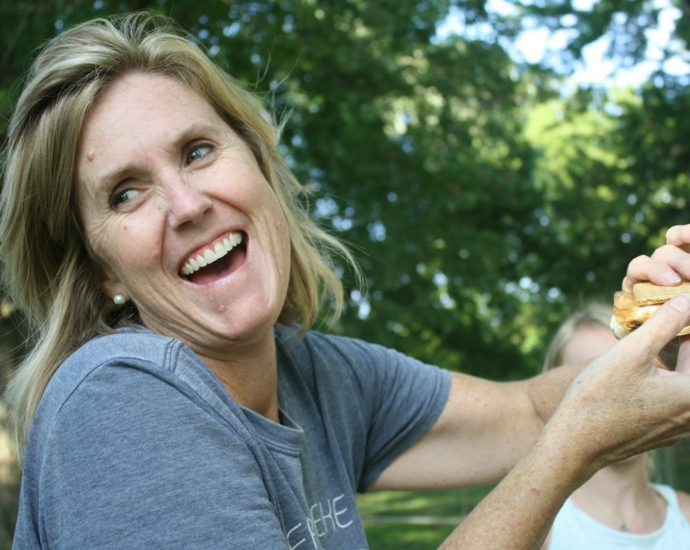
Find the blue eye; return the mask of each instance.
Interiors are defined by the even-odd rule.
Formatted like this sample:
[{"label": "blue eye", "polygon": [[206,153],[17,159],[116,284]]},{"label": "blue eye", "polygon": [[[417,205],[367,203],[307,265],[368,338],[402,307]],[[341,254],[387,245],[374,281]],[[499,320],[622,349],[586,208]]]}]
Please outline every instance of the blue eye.
[{"label": "blue eye", "polygon": [[193,148],[188,155],[186,161],[188,165],[206,156],[212,150],[212,146],[207,144],[201,144]]},{"label": "blue eye", "polygon": [[115,207],[131,199],[137,195],[139,191],[132,189],[128,189],[121,191],[114,194],[111,200],[111,206]]}]

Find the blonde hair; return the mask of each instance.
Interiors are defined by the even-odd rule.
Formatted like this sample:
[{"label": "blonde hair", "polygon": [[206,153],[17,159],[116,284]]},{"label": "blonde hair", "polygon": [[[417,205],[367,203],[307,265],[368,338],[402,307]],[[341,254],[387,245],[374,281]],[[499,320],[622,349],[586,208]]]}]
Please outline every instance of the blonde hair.
[{"label": "blonde hair", "polygon": [[585,327],[599,327],[610,330],[611,306],[601,303],[590,303],[580,310],[572,314],[562,323],[551,341],[547,350],[542,370],[544,372],[558,366],[562,365],[563,353],[566,346],[572,338],[578,329]]},{"label": "blonde hair", "polygon": [[303,199],[304,191],[278,152],[279,128],[262,109],[258,101],[179,32],[166,17],[140,11],[125,17],[91,20],[63,33],[47,43],[33,64],[9,125],[3,190],[0,199],[0,255],[4,264],[3,278],[10,298],[25,313],[35,347],[11,379],[6,396],[20,456],[23,450],[36,407],[54,371],[72,352],[92,338],[139,318],[134,305],[118,310],[100,289],[102,271],[84,233],[75,202],[75,167],[81,128],[91,106],[108,85],[126,73],[137,72],[167,75],[180,81],[204,97],[247,144],[273,190],[287,222],[291,249],[291,265],[288,292],[278,323],[285,325],[300,323],[302,335],[311,327],[325,299],[330,299],[336,318],[343,304],[343,287],[330,258],[337,253],[360,274],[348,249],[313,223]]}]

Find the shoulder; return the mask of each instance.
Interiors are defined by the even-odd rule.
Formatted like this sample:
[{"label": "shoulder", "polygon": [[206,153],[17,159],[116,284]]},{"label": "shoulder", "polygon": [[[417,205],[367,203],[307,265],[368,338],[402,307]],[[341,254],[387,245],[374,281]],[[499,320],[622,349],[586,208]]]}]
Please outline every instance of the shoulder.
[{"label": "shoulder", "polygon": [[204,365],[199,357],[180,341],[155,334],[142,327],[125,330],[94,338],[82,346],[69,356],[57,370],[46,388],[46,393],[66,399],[82,384],[100,371],[107,368],[126,367],[117,371],[120,376],[125,377],[133,375],[136,371],[146,372],[162,378],[170,377],[181,368],[192,365],[202,369]]},{"label": "shoulder", "polygon": [[652,483],[651,485],[657,490],[668,503],[669,507],[673,507],[677,506],[685,518],[690,522],[690,494],[683,491],[677,490],[668,485]]},{"label": "shoulder", "polygon": [[217,454],[219,459],[230,449],[246,456],[252,440],[244,427],[238,407],[211,372],[193,352],[178,341],[157,336],[151,333],[130,334],[124,333],[96,338],[78,350],[60,366],[45,391],[35,415],[26,449],[25,475],[37,479],[73,479],[90,471],[94,479],[102,475],[103,464],[109,464],[111,477],[115,481],[138,476],[148,467],[161,469],[172,460],[171,469],[177,471],[183,465],[192,466],[190,457],[205,456],[204,463]]},{"label": "shoulder", "polygon": [[[40,521],[49,544],[74,548],[100,548],[117,539],[123,547],[226,548],[228,517],[240,525],[233,532],[242,547],[255,548],[256,544],[243,544],[255,537],[252,525],[266,525],[266,538],[273,548],[280,531],[266,485],[260,445],[243,423],[239,409],[214,378],[204,381],[205,373],[177,343],[144,336],[133,341],[116,335],[91,342],[62,365],[63,377],[74,376],[68,383],[58,379],[60,386],[45,394],[31,430],[24,463],[23,504],[24,524],[33,525]],[[108,350],[100,359],[94,352]],[[179,353],[177,361],[169,357]]]},{"label": "shoulder", "polygon": [[321,333],[317,331],[309,331],[302,339],[294,328],[283,329],[278,334],[278,339],[287,353],[294,354],[309,354],[313,356],[320,356],[329,360],[337,360],[350,361],[353,355],[364,357],[374,355],[386,349],[357,339]]},{"label": "shoulder", "polygon": [[[42,396],[36,417],[54,416],[65,402],[70,399],[81,386],[106,366],[122,365],[143,368],[147,365],[160,365],[165,363],[164,358],[171,342],[162,340],[151,333],[117,333],[94,337],[70,355],[58,368],[51,378]],[[124,377],[132,371],[122,369],[121,373]]]},{"label": "shoulder", "polygon": [[299,372],[299,376],[310,384],[315,383],[317,379],[322,383],[335,386],[344,390],[348,385],[364,396],[372,396],[404,391],[421,391],[425,388],[434,393],[448,393],[450,386],[450,375],[447,371],[424,363],[390,348],[356,339],[310,331],[301,341],[295,333],[283,332],[278,336],[279,361],[286,366],[283,372]]},{"label": "shoulder", "polygon": [[42,396],[33,421],[27,448],[27,457],[31,451],[41,456],[49,439],[84,436],[88,432],[95,436],[103,430],[124,425],[124,419],[162,419],[178,410],[190,407],[223,410],[228,408],[228,398],[217,380],[197,355],[179,341],[156,335],[148,331],[137,332],[127,331],[94,338],[68,357],[53,375]]},{"label": "shoulder", "polygon": [[690,494],[682,491],[676,491],[676,495],[678,500],[678,505],[681,511],[687,520],[690,521]]},{"label": "shoulder", "polygon": [[375,370],[384,370],[393,369],[402,366],[420,370],[433,369],[437,368],[423,363],[396,350],[354,338],[325,334],[315,331],[309,331],[305,337],[300,340],[294,329],[288,329],[280,332],[278,336],[282,348],[286,354],[315,364],[322,363],[331,366],[340,365],[347,366],[356,371],[370,374]]},{"label": "shoulder", "polygon": [[74,352],[64,363],[74,369],[78,365],[86,364],[93,365],[119,358],[123,358],[152,362],[159,364],[166,362],[166,356],[170,355],[172,348],[180,348],[184,347],[183,343],[168,337],[158,335],[143,327],[132,327],[108,334],[96,337],[86,343]]}]

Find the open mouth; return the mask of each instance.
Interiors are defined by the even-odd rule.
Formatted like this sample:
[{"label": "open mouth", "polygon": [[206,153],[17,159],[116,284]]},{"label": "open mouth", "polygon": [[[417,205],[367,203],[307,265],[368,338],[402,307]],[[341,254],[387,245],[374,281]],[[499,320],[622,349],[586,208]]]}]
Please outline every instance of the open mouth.
[{"label": "open mouth", "polygon": [[242,232],[232,232],[217,239],[198,252],[189,257],[183,264],[179,272],[181,277],[195,284],[202,284],[211,282],[232,272],[242,264],[246,256],[246,235]]}]

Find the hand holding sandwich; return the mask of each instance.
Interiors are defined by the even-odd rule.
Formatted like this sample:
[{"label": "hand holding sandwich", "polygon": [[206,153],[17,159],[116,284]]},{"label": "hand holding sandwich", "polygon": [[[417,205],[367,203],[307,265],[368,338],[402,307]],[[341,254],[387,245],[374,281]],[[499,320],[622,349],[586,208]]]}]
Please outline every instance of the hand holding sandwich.
[{"label": "hand holding sandwich", "polygon": [[690,349],[687,344],[682,347],[676,372],[655,367],[654,361],[659,352],[690,321],[690,297],[678,296],[661,306],[645,324],[588,365],[572,382],[563,400],[528,452],[487,498],[483,500],[443,545],[442,549],[479,548],[511,548],[516,550],[540,547],[556,514],[568,496],[600,468],[650,449],[670,445],[690,435]]},{"label": "hand holding sandwich", "polygon": [[[581,423],[597,428],[591,433],[581,433],[580,443],[586,447],[591,446],[605,463],[611,463],[652,448],[670,445],[690,435],[690,342],[681,343],[675,372],[661,367],[654,361],[664,347],[690,322],[690,296],[680,294],[657,308],[647,322],[589,365],[573,382],[551,422],[558,423],[565,417],[573,430],[583,432]],[[593,460],[597,468],[601,467],[594,456]]]}]

